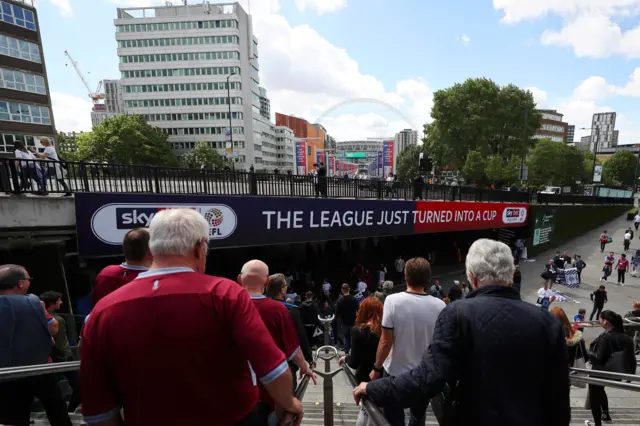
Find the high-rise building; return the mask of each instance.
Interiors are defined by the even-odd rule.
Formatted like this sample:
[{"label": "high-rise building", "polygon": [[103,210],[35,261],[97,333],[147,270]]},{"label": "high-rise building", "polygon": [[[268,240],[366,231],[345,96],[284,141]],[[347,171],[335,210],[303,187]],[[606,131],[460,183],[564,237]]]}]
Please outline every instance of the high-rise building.
[{"label": "high-rise building", "polygon": [[261,87],[259,88],[260,96],[260,112],[261,116],[267,120],[270,120],[270,101],[268,97],[267,96],[267,92],[265,88]]},{"label": "high-rise building", "polygon": [[284,126],[276,126],[276,137],[277,163],[278,169],[282,172],[290,171],[295,172],[294,132],[289,128]]},{"label": "high-rise building", "polygon": [[555,110],[537,110],[542,115],[539,124],[540,126],[533,138],[536,139],[549,139],[555,142],[563,142],[565,139],[568,124],[562,121],[563,115]]},{"label": "high-rise building", "polygon": [[104,103],[94,105],[91,112],[92,125],[95,126],[103,123],[106,119],[111,118],[119,114],[125,113],[124,102],[122,94],[122,85],[120,80],[103,80],[104,99]]},{"label": "high-rise building", "polygon": [[395,135],[395,145],[396,157],[402,152],[410,145],[416,145],[418,141],[418,134],[416,130],[409,129],[405,129]]},{"label": "high-rise building", "polygon": [[15,142],[20,140],[24,145],[43,149],[39,138],[46,136],[52,139],[56,133],[54,119],[52,113],[51,101],[37,12],[33,0],[0,0],[0,156],[13,156]]},{"label": "high-rise building", "polygon": [[591,133],[591,142],[590,151],[593,152],[599,151],[602,149],[612,148],[617,146],[617,138],[615,135],[616,112],[607,112],[605,113],[597,113],[593,115]]},{"label": "high-rise building", "polygon": [[172,5],[143,8],[119,8],[115,22],[125,113],[144,115],[150,123],[166,132],[177,155],[193,148],[198,141],[206,141],[230,161],[236,162],[235,169],[248,169],[251,164],[261,170],[265,152],[271,154],[271,148],[263,149],[263,134],[266,143],[275,138],[275,127],[261,113],[261,99],[258,58],[258,39],[253,35],[251,18],[238,3],[212,4],[206,2],[202,4]]},{"label": "high-rise building", "polygon": [[574,142],[575,132],[575,125],[568,125],[566,129],[566,133],[565,140],[566,143],[572,143]]}]

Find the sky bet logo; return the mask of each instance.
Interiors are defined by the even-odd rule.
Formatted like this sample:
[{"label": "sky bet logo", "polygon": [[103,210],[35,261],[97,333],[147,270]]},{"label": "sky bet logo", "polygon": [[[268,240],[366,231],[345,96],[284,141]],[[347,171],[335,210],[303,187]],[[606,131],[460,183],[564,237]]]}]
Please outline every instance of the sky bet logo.
[{"label": "sky bet logo", "polygon": [[156,208],[116,208],[116,221],[117,229],[132,229],[140,227],[147,227],[156,213],[162,209]]},{"label": "sky bet logo", "polygon": [[520,207],[506,207],[503,212],[503,223],[508,224],[525,223],[527,216],[527,209]]}]

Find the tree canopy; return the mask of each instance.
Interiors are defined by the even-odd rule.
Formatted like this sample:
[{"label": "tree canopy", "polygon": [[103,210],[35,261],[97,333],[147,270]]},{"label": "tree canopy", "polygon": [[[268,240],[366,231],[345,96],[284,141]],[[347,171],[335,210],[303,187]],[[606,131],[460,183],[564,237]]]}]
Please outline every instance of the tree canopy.
[{"label": "tree canopy", "polygon": [[[470,79],[446,89],[434,93],[434,104],[431,114],[433,122],[425,128],[427,149],[435,158],[438,165],[450,164],[457,168],[463,167],[470,152],[477,151],[485,158],[497,156],[507,160],[515,155],[520,156],[524,150],[534,145],[533,137],[539,126],[540,113],[536,111],[532,93],[521,89],[514,85],[500,86],[487,78]],[[528,143],[528,147],[523,147],[525,109],[528,116],[526,131]]]},{"label": "tree canopy", "polygon": [[481,182],[484,178],[485,174],[485,160],[479,152],[474,150],[468,153],[463,169],[463,174],[466,179],[471,180],[477,183]]},{"label": "tree canopy", "polygon": [[177,159],[168,140],[168,136],[159,129],[148,124],[141,115],[118,115],[94,127],[92,131],[78,136],[78,158],[82,160],[106,161],[111,163],[168,166],[177,166]]},{"label": "tree canopy", "polygon": [[197,142],[194,149],[192,149],[182,156],[182,161],[185,166],[189,168],[199,168],[203,165],[210,169],[222,169],[224,161],[221,155],[211,146],[209,142]]},{"label": "tree canopy", "polygon": [[408,180],[412,179],[419,174],[418,166],[419,166],[419,152],[425,152],[424,145],[410,145],[400,153],[397,160],[396,169],[399,178],[403,180]]},{"label": "tree canopy", "polygon": [[634,177],[636,170],[637,158],[632,152],[628,151],[619,150],[605,161],[603,169],[603,180],[606,185],[633,185]]},{"label": "tree canopy", "polygon": [[554,142],[548,139],[540,139],[529,153],[527,162],[529,169],[529,182],[536,184],[571,185],[584,179],[585,167],[584,153],[578,149],[561,142]]}]

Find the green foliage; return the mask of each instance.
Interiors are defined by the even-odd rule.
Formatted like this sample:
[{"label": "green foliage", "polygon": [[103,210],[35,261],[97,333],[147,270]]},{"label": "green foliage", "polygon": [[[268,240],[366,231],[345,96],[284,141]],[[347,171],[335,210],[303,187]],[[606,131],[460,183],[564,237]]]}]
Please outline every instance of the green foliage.
[{"label": "green foliage", "polygon": [[418,165],[419,167],[419,153],[424,151],[424,145],[410,145],[403,151],[402,151],[398,157],[396,170],[399,178],[403,180],[410,180],[419,174]]},{"label": "green foliage", "polygon": [[585,171],[585,158],[583,152],[576,148],[560,142],[554,142],[548,139],[541,139],[529,153],[528,159],[529,173],[529,182],[534,185],[545,185],[549,184],[561,186],[566,185],[573,185],[577,181],[583,180]]},{"label": "green foliage", "polygon": [[513,155],[505,165],[503,177],[503,181],[510,183],[514,183],[520,180],[521,156]]},{"label": "green foliage", "polygon": [[111,163],[168,166],[177,166],[177,159],[165,133],[147,123],[141,115],[118,115],[95,127],[92,132],[82,134],[78,136],[78,158],[82,160],[105,161]]},{"label": "green foliage", "polygon": [[200,168],[203,164],[210,169],[222,169],[224,161],[221,155],[213,148],[211,146],[209,142],[197,142],[195,148],[189,151],[182,157],[182,161],[185,166],[189,168]]},{"label": "green foliage", "polygon": [[[582,179],[583,183],[591,183],[593,178],[594,172],[594,153],[588,151],[584,153],[583,170],[583,174]],[[596,158],[596,165],[602,165],[601,161]]]},{"label": "green foliage", "polygon": [[463,174],[466,179],[471,180],[477,183],[483,180],[485,173],[485,161],[480,152],[476,151],[472,151],[468,153],[463,169]]},{"label": "green foliage", "polygon": [[467,79],[463,84],[456,84],[448,89],[437,91],[434,95],[434,104],[431,115],[434,120],[425,130],[427,134],[426,141],[428,152],[432,153],[438,164],[451,164],[458,169],[465,164],[468,153],[478,151],[484,159],[497,155],[506,160],[515,155],[520,156],[523,150],[524,118],[526,108],[528,116],[526,132],[529,147],[535,143],[532,138],[539,126],[540,113],[536,111],[532,93],[512,85],[500,86],[489,79]]},{"label": "green foliage", "polygon": [[73,138],[69,138],[59,132],[54,138],[56,150],[60,158],[66,161],[72,161],[70,162],[78,161],[78,151],[77,140]]},{"label": "green foliage", "polygon": [[504,162],[501,157],[497,156],[493,156],[486,162],[485,173],[487,179],[493,182],[498,182],[503,180],[504,170]]},{"label": "green foliage", "polygon": [[619,150],[605,162],[603,170],[603,179],[605,183],[610,185],[614,184],[631,185],[633,184],[637,161],[636,155],[629,151],[625,151]]}]

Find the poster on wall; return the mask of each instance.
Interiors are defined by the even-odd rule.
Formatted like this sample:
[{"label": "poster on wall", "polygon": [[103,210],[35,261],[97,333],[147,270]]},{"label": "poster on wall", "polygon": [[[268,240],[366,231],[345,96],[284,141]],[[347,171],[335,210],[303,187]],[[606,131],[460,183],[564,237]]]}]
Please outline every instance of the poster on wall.
[{"label": "poster on wall", "polygon": [[396,201],[290,198],[285,203],[278,197],[240,196],[204,196],[182,195],[77,193],[75,199],[78,251],[84,257],[122,255],[122,239],[129,230],[139,227],[148,227],[157,212],[167,209],[184,208],[197,210],[209,224],[209,248],[222,248],[308,242],[370,237],[487,229],[526,226],[529,206],[525,204],[428,201]]},{"label": "poster on wall", "polygon": [[295,149],[296,156],[296,175],[307,175],[307,153],[306,142],[302,141],[296,141],[296,151]]},{"label": "poster on wall", "polygon": [[593,181],[594,183],[603,181],[602,180],[603,165],[596,165],[594,169]]},{"label": "poster on wall", "polygon": [[536,215],[534,229],[533,246],[535,246],[547,243],[551,241],[555,223],[555,210],[549,212],[538,212]]},{"label": "poster on wall", "polygon": [[389,174],[394,174],[394,144],[395,144],[394,140],[388,140],[383,142],[383,159],[384,167],[383,171],[384,171],[383,176],[389,176]]}]

